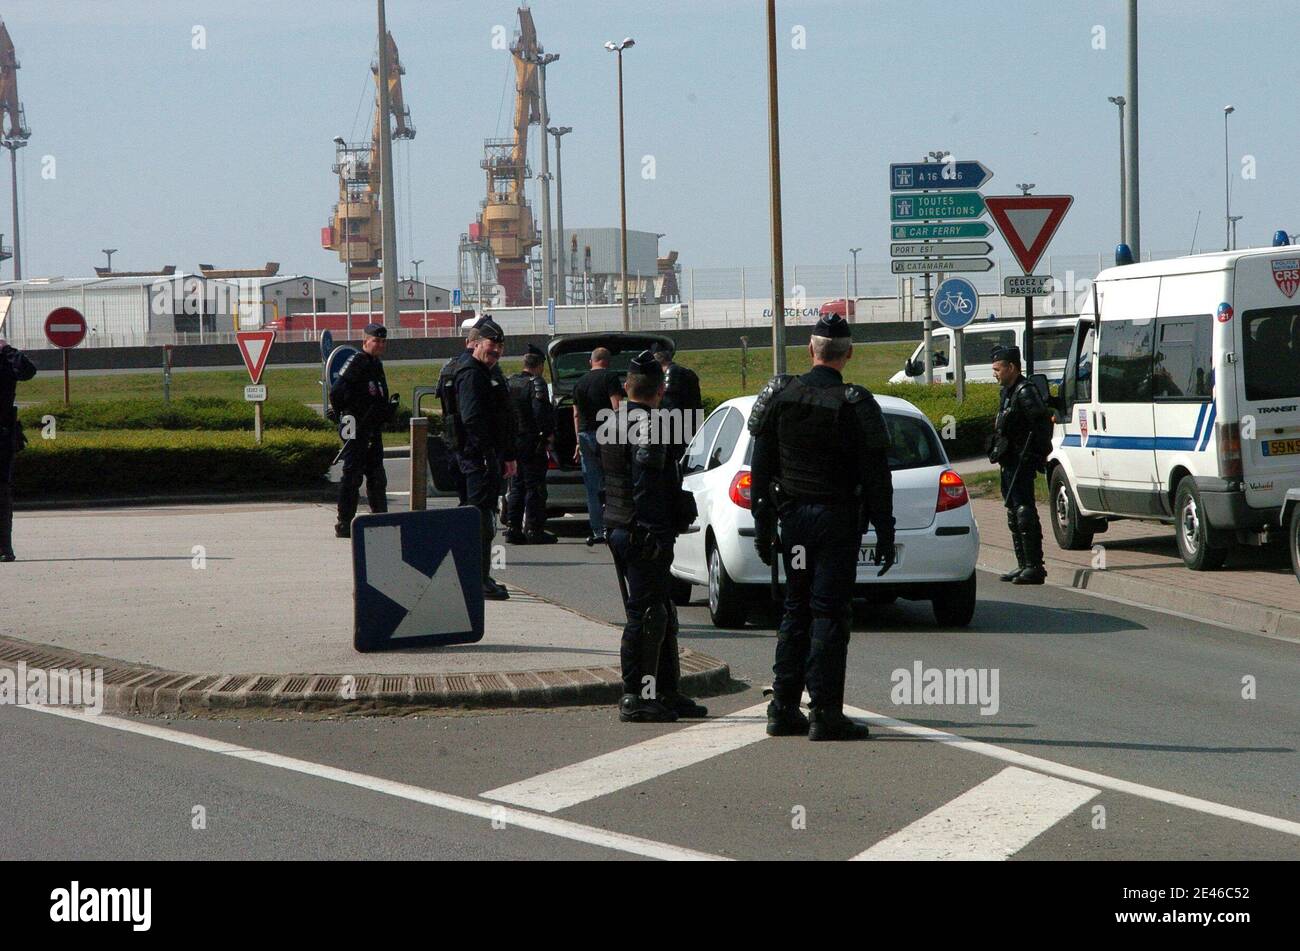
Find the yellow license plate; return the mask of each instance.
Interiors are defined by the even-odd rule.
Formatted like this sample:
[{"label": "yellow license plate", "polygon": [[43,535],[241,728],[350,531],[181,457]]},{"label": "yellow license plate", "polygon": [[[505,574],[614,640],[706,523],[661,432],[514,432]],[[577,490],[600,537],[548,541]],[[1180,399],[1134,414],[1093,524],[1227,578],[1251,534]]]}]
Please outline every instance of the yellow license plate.
[{"label": "yellow license plate", "polygon": [[1267,457],[1300,454],[1300,439],[1280,439],[1278,440],[1268,440],[1263,443],[1263,455]]}]

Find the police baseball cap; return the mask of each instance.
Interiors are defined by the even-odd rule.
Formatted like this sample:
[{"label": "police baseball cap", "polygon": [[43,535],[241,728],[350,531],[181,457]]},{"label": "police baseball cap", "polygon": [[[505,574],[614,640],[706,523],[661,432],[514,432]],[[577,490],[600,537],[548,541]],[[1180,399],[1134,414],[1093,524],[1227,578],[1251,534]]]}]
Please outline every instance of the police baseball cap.
[{"label": "police baseball cap", "polygon": [[504,342],[505,337],[504,332],[500,326],[494,321],[491,315],[485,315],[473,325],[473,329],[477,330],[481,336],[498,343]]},{"label": "police baseball cap", "polygon": [[650,382],[662,382],[664,376],[663,369],[656,359],[654,354],[649,350],[643,350],[629,362],[629,374],[634,374],[644,377]]},{"label": "police baseball cap", "polygon": [[833,313],[822,316],[818,321],[813,331],[813,335],[830,338],[851,338],[851,332],[848,322],[842,317]]},{"label": "police baseball cap", "polygon": [[526,355],[545,356],[544,351],[532,343],[528,343],[526,349]]},{"label": "police baseball cap", "polygon": [[381,339],[386,339],[387,335],[387,329],[385,325],[378,323],[370,323],[363,330],[364,335],[368,337],[373,337]]},{"label": "police baseball cap", "polygon": [[991,362],[998,362],[998,361],[1021,364],[1021,353],[1018,347],[1013,345],[1006,346],[996,346],[992,348],[991,357]]}]

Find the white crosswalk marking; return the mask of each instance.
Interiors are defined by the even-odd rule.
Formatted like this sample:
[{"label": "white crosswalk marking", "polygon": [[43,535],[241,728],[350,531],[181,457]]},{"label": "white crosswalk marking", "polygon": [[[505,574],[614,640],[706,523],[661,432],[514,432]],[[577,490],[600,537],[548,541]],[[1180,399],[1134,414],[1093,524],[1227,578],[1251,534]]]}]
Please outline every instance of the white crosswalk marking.
[{"label": "white crosswalk marking", "polygon": [[767,703],[763,703],[728,715],[667,734],[606,754],[483,793],[482,797],[550,813],[635,785],[765,739]]},{"label": "white crosswalk marking", "polygon": [[1097,795],[1099,790],[1015,767],[1009,767],[855,856],[855,860],[1005,860],[1025,847],[1028,843]]}]

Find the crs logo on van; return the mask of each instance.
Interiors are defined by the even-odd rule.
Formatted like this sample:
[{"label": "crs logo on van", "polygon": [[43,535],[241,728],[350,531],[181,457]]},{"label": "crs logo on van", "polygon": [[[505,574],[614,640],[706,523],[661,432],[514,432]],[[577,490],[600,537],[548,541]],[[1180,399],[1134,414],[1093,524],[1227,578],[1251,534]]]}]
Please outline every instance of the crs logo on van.
[{"label": "crs logo on van", "polygon": [[1278,287],[1289,300],[1300,286],[1300,259],[1284,259],[1271,262],[1273,277]]},{"label": "crs logo on van", "polygon": [[1082,408],[1078,412],[1080,439],[1081,446],[1086,447],[1088,438],[1088,423],[1087,410]]}]

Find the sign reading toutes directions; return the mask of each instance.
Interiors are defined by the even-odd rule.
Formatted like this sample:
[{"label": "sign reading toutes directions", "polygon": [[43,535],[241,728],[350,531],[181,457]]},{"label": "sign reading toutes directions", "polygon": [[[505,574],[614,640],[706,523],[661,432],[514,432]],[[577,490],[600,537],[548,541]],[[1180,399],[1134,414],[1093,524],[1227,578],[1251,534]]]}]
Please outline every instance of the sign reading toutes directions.
[{"label": "sign reading toutes directions", "polygon": [[250,377],[252,385],[245,388],[245,400],[254,403],[255,440],[259,446],[262,442],[263,426],[263,405],[267,396],[266,386],[259,386],[275,336],[275,330],[260,330],[258,331],[241,331],[236,333],[236,339],[239,351]]},{"label": "sign reading toutes directions", "polygon": [[964,219],[973,219],[982,217],[986,210],[983,195],[973,191],[940,193],[900,194],[891,195],[891,221],[918,221]]},{"label": "sign reading toutes directions", "polygon": [[479,512],[471,507],[359,516],[352,523],[352,548],[354,571],[354,647],[365,653],[386,648],[475,643],[484,636],[484,610],[480,562]]}]

